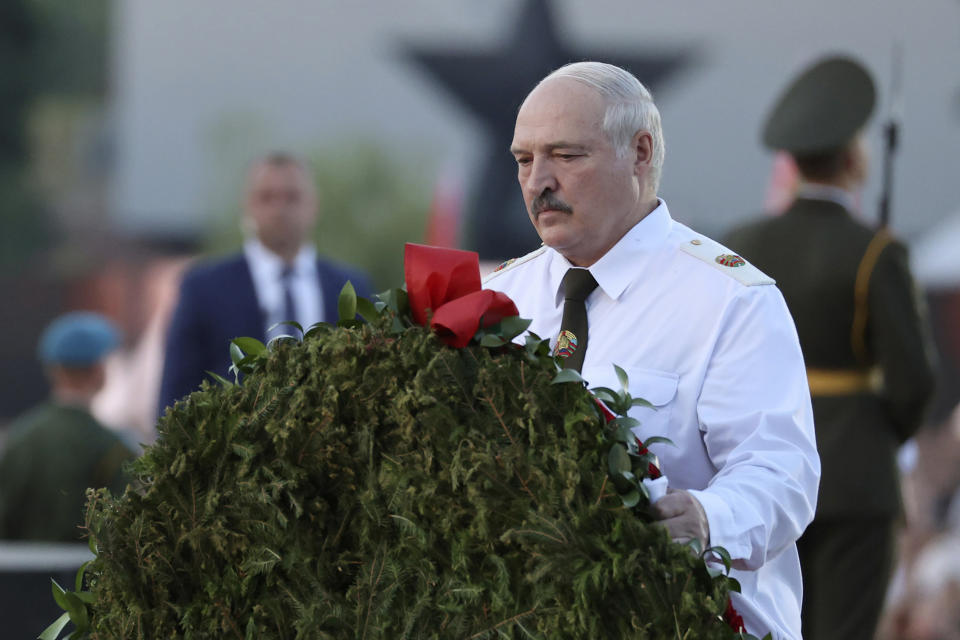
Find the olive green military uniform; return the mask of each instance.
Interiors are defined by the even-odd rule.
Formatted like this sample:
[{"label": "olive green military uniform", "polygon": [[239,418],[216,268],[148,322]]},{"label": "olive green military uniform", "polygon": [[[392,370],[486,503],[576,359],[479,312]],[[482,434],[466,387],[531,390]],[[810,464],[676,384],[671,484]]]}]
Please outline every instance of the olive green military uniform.
[{"label": "olive green military uniform", "polygon": [[816,517],[798,544],[804,580],[803,636],[820,640],[832,638],[870,638],[882,604],[893,559],[894,523],[901,506],[895,455],[898,446],[917,430],[934,385],[927,333],[908,266],[906,247],[884,232],[877,232],[854,219],[842,205],[834,201],[800,198],[780,217],[766,219],[739,229],[727,237],[725,243],[777,281],[795,321],[808,369],[822,473]]},{"label": "olive green military uniform", "polygon": [[115,493],[121,492],[126,484],[121,464],[135,456],[116,435],[102,426],[86,410],[47,402],[35,408],[10,425],[9,433],[0,463],[0,538],[9,539],[57,541],[68,542],[81,540],[83,532],[80,528],[84,520],[85,490],[89,487],[106,487]]},{"label": "olive green military uniform", "polygon": [[853,197],[846,189],[857,188],[867,176],[861,135],[876,102],[876,88],[867,68],[848,56],[832,55],[815,62],[791,81],[769,112],[762,135],[766,148],[788,152],[808,179],[799,189],[794,202],[781,217],[764,219],[733,232],[725,242],[777,281],[794,319],[807,366],[821,469],[820,491],[814,520],[797,543],[805,589],[801,613],[803,637],[818,640],[873,640],[893,563],[896,519],[901,505],[895,454],[898,446],[918,429],[934,386],[929,339],[909,269],[906,248],[886,231],[877,232],[850,215]]}]

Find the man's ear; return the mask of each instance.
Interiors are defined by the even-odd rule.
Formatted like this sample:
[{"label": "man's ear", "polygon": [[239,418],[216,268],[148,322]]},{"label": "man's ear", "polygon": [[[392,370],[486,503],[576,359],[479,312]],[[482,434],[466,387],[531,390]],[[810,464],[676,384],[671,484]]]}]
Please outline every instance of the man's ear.
[{"label": "man's ear", "polygon": [[634,156],[634,164],[636,175],[642,175],[646,173],[653,162],[654,150],[654,145],[652,136],[648,131],[640,130],[634,134],[632,141],[631,150]]}]

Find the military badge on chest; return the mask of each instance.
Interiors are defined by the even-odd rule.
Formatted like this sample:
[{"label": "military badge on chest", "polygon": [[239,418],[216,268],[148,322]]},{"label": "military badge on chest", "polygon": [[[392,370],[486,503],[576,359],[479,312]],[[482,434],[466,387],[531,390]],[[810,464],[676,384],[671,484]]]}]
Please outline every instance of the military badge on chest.
[{"label": "military badge on chest", "polygon": [[568,330],[562,330],[558,336],[556,345],[554,349],[554,356],[566,358],[572,355],[576,350],[578,346],[578,340],[574,333]]}]

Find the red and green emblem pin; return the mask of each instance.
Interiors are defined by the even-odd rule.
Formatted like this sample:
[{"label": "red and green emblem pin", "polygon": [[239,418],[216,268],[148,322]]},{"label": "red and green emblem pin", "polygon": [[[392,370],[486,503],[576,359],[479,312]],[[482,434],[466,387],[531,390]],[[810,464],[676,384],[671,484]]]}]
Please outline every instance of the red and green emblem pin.
[{"label": "red and green emblem pin", "polygon": [[559,333],[556,345],[554,351],[554,356],[557,356],[565,358],[570,356],[576,351],[578,344],[575,334],[568,330],[564,330]]},{"label": "red and green emblem pin", "polygon": [[740,267],[745,265],[746,261],[740,256],[732,254],[722,254],[717,256],[715,260],[718,264],[729,267]]}]

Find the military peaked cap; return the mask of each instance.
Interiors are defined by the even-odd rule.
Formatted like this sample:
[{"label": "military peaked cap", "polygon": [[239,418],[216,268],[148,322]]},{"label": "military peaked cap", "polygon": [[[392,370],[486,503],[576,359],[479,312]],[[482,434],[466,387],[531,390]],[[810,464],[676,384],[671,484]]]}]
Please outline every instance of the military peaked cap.
[{"label": "military peaked cap", "polygon": [[770,149],[787,151],[798,156],[827,152],[838,149],[851,140],[867,121],[875,104],[876,90],[869,72],[858,62],[848,57],[832,56],[815,63],[796,78],[782,94],[768,116],[763,132],[763,143]]}]

